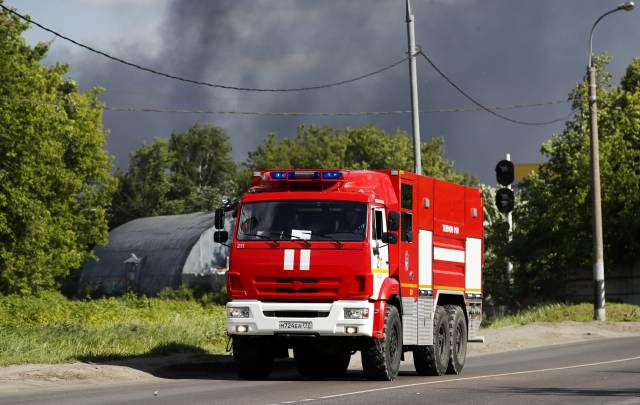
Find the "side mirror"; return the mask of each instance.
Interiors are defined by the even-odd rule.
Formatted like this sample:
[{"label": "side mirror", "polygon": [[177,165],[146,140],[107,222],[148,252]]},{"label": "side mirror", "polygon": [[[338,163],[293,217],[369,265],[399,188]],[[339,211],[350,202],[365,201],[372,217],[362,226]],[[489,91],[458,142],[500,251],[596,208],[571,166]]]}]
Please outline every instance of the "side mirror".
[{"label": "side mirror", "polygon": [[388,232],[383,232],[382,235],[381,239],[383,243],[392,244],[396,244],[397,242],[397,234]]},{"label": "side mirror", "polygon": [[388,213],[387,226],[388,230],[393,231],[398,231],[400,226],[400,213],[397,211],[391,211]]},{"label": "side mirror", "polygon": [[214,217],[214,225],[216,229],[223,229],[224,227],[224,210],[221,208],[219,208],[215,210]]},{"label": "side mirror", "polygon": [[214,242],[223,244],[223,243],[227,242],[229,236],[227,231],[215,231],[213,235],[214,241]]}]

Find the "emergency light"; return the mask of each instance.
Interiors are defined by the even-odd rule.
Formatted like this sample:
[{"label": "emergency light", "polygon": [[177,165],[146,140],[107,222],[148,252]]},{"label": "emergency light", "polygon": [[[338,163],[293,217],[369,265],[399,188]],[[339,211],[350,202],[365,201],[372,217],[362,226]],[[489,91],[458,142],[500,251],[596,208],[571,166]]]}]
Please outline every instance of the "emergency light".
[{"label": "emergency light", "polygon": [[339,180],[343,178],[344,173],[341,171],[329,170],[331,171],[302,171],[298,170],[296,171],[272,171],[269,173],[272,180]]},{"label": "emergency light", "polygon": [[282,180],[286,179],[287,173],[284,171],[276,171],[270,173],[272,179],[277,180]]},{"label": "emergency light", "polygon": [[343,173],[339,171],[325,171],[323,172],[322,173],[322,178],[328,180],[335,180],[339,179],[343,177]]}]

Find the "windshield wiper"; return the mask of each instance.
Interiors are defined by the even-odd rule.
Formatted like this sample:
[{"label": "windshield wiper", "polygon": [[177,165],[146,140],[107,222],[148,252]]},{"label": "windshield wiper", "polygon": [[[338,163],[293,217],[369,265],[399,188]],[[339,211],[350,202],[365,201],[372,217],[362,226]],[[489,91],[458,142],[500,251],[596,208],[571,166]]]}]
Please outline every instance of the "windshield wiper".
[{"label": "windshield wiper", "polygon": [[303,238],[296,235],[291,235],[290,237],[300,241],[304,242],[306,248],[311,246],[311,244],[308,239]]},{"label": "windshield wiper", "polygon": [[339,240],[334,237],[330,236],[326,234],[314,234],[314,236],[319,237],[321,237],[336,243],[337,247],[342,247],[343,245],[343,243]]},{"label": "windshield wiper", "polygon": [[269,241],[274,242],[276,246],[278,246],[280,242],[276,239],[271,238],[271,237],[259,234],[251,233],[242,233],[242,236],[246,236],[262,238]]}]

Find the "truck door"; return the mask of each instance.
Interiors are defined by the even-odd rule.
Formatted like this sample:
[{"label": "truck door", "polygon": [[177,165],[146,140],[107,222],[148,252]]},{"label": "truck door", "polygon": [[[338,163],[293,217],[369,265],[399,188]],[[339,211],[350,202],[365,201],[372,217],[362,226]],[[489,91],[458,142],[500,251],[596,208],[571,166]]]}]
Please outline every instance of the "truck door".
[{"label": "truck door", "polygon": [[375,207],[371,209],[371,234],[370,238],[371,244],[371,267],[374,279],[373,294],[372,298],[377,299],[382,284],[389,275],[389,250],[388,245],[382,242],[382,235],[386,230],[386,220],[385,209],[382,207]]},{"label": "truck door", "polygon": [[417,242],[415,221],[416,189],[413,178],[402,178],[400,187],[401,207],[401,221],[399,247],[399,271],[401,288],[402,304],[403,336],[403,344],[408,345],[415,345],[419,342],[417,341],[418,278]]}]

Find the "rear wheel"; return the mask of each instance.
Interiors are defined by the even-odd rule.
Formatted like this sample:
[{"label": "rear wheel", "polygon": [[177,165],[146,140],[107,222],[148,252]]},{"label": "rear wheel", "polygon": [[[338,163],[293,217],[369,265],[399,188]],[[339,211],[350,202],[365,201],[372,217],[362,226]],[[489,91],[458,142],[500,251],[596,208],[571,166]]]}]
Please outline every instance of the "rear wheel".
[{"label": "rear wheel", "polygon": [[309,378],[319,378],[338,377],[344,375],[349,365],[351,354],[350,350],[346,350],[342,348],[335,348],[327,351],[323,350],[317,350],[307,347],[299,347],[294,350],[294,355],[296,362],[296,368],[301,376]]},{"label": "rear wheel", "polygon": [[370,339],[368,346],[361,352],[364,372],[367,378],[371,380],[384,380],[388,381],[394,379],[397,375],[399,370],[402,353],[402,327],[398,311],[395,306],[387,305],[385,313],[384,335],[384,339]]},{"label": "rear wheel", "polygon": [[449,363],[448,362],[447,374],[460,374],[465,364],[467,345],[467,326],[464,314],[461,308],[456,305],[447,305],[445,308],[448,314],[448,320],[449,324],[451,345]]},{"label": "rear wheel", "polygon": [[413,357],[416,370],[419,375],[430,375],[439,376],[444,374],[447,370],[451,350],[449,322],[447,312],[444,307],[438,305],[434,313],[433,338],[433,345],[416,347],[413,351]]},{"label": "rear wheel", "polygon": [[257,338],[233,336],[233,355],[236,365],[238,374],[241,378],[255,380],[262,379],[266,379],[269,375],[271,371],[273,363],[273,351],[269,341],[264,338]]}]

